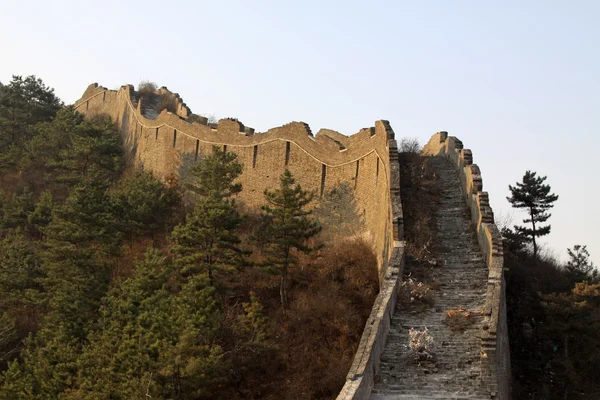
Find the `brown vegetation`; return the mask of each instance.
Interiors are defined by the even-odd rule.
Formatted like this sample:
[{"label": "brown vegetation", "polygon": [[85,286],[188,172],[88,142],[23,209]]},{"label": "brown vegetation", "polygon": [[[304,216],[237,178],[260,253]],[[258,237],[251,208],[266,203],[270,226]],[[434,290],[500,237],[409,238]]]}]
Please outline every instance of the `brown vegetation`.
[{"label": "brown vegetation", "polygon": [[444,312],[446,313],[445,324],[453,331],[461,332],[473,324],[473,318],[471,318],[472,312],[464,309],[461,307],[453,309],[448,309]]},{"label": "brown vegetation", "polygon": [[153,82],[145,80],[144,80],[139,83],[138,87],[138,91],[140,98],[144,98],[151,99],[156,95],[157,85]]},{"label": "brown vegetation", "polygon": [[398,295],[398,303],[403,310],[418,312],[426,309],[434,305],[434,296],[433,292],[438,285],[419,282],[411,278],[407,278],[401,285]]},{"label": "brown vegetation", "polygon": [[[265,274],[257,268],[248,268],[237,277],[230,296],[245,298],[252,289],[264,307],[265,314],[269,321],[268,336],[276,351],[264,354],[269,360],[252,360],[262,366],[257,369],[264,372],[260,377],[251,377],[252,387],[245,385],[240,389],[249,398],[292,399],[331,399],[336,397],[342,387],[351,364],[366,321],[379,288],[376,259],[370,247],[363,241],[354,240],[332,244],[312,255],[302,257],[299,264],[290,270],[289,309],[283,313],[279,304],[278,281],[277,276]],[[254,256],[255,263],[261,258],[259,254]]]},{"label": "brown vegetation", "polygon": [[[436,205],[439,200],[439,178],[435,173],[430,163],[430,159],[412,152],[405,152],[400,154],[402,203],[404,214],[404,230],[407,242],[406,247],[406,253],[409,263],[427,263],[434,266],[438,262],[433,255],[434,239],[434,233],[436,229],[435,211]],[[412,144],[409,148],[416,148]]]}]

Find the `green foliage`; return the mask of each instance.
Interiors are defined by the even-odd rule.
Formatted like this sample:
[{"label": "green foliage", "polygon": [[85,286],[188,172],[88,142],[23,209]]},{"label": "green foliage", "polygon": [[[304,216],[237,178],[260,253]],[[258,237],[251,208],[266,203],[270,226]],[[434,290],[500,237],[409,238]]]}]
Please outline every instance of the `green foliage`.
[{"label": "green foliage", "polygon": [[238,321],[240,326],[240,330],[249,336],[249,342],[262,342],[266,339],[267,335],[266,331],[268,320],[264,315],[264,309],[254,292],[250,292],[250,302],[243,304],[244,313],[238,316]]},{"label": "green foliage", "polygon": [[0,242],[0,312],[8,312],[14,316],[26,313],[28,308],[33,307],[40,302],[41,280],[44,276],[38,252],[34,244],[27,240],[21,230],[11,230]]},{"label": "green foliage", "polygon": [[126,399],[142,397],[188,399],[209,398],[216,385],[222,381],[227,364],[223,359],[222,348],[214,341],[219,319],[218,306],[212,295],[213,291],[202,278],[192,278],[178,292],[167,285],[171,268],[168,262],[158,251],[151,249],[146,253],[145,260],[137,264],[135,276],[114,287],[103,302],[99,329],[89,336],[89,343],[79,360],[80,365],[75,388],[67,393],[66,398],[105,398]]},{"label": "green foliage", "polygon": [[0,229],[7,229],[27,226],[28,216],[34,209],[34,195],[29,187],[25,187],[21,193],[15,194],[10,201],[6,202],[0,214]]},{"label": "green foliage", "polygon": [[18,346],[14,346],[14,341],[16,338],[16,334],[15,323],[14,318],[12,318],[6,313],[2,313],[0,316],[0,362],[3,362],[9,358],[11,354],[15,351]]},{"label": "green foliage", "polygon": [[43,237],[42,231],[50,224],[52,217],[52,213],[55,205],[51,191],[43,191],[40,195],[33,211],[28,215],[27,220],[35,232],[38,237]]},{"label": "green foliage", "polygon": [[25,349],[21,354],[21,360],[12,361],[0,380],[3,384],[0,388],[0,398],[15,399],[42,399],[46,400],[57,399],[61,393],[68,389],[73,383],[73,379],[77,371],[77,359],[81,351],[81,347],[78,341],[69,336],[61,327],[55,329],[45,328],[34,337],[30,337],[26,340]]},{"label": "green foliage", "polygon": [[547,221],[551,215],[548,210],[552,208],[554,203],[558,198],[558,196],[550,193],[551,187],[544,183],[547,177],[537,177],[535,172],[527,171],[520,182],[517,182],[515,187],[508,185],[512,195],[506,199],[514,206],[512,207],[524,209],[529,213],[529,218],[523,220],[524,223],[531,224],[531,228],[524,226],[514,226],[516,232],[533,244],[534,257],[537,257],[537,245],[536,238],[550,234],[550,225],[543,226],[537,225]]},{"label": "green foliage", "polygon": [[513,252],[519,252],[524,250],[528,239],[527,237],[508,227],[504,227],[501,232],[503,239],[503,244],[506,249]]},{"label": "green foliage", "polygon": [[596,279],[598,276],[598,271],[589,259],[589,253],[587,250],[587,246],[575,245],[572,250],[568,249],[569,260],[567,262],[566,268],[573,276],[576,281],[579,281],[587,279]]},{"label": "green foliage", "polygon": [[34,133],[32,128],[36,123],[50,121],[63,104],[55,95],[54,90],[46,86],[41,80],[32,75],[24,79],[20,76],[14,76],[11,82],[7,85],[0,85],[0,171],[17,165],[21,155],[23,145]]},{"label": "green foliage", "polygon": [[176,255],[178,264],[183,275],[193,275],[203,272],[208,274],[210,285],[214,283],[214,273],[222,271],[233,265],[239,264],[244,253],[238,246],[241,242],[236,231],[242,221],[233,201],[211,196],[197,204],[193,212],[186,217],[186,222],[175,227],[171,236],[172,243],[171,252]]},{"label": "green foliage", "polygon": [[100,300],[107,288],[107,272],[109,258],[119,254],[121,242],[116,227],[116,223],[110,210],[110,203],[105,184],[93,181],[83,183],[73,188],[64,205],[55,208],[51,223],[42,231],[46,235],[45,248],[42,256],[47,277],[44,281],[44,286],[48,292],[48,302],[51,312],[48,318],[49,324],[64,327],[67,336],[83,338],[88,330],[87,323],[93,319]]},{"label": "green foliage", "polygon": [[242,189],[241,183],[233,183],[241,174],[243,170],[243,165],[237,161],[237,154],[230,152],[225,152],[217,146],[213,146],[212,154],[202,158],[190,171],[194,181],[186,185],[190,190],[203,196],[213,196],[221,198],[227,198],[239,193]]},{"label": "green foliage", "polygon": [[135,236],[142,235],[153,235],[164,229],[172,214],[173,208],[180,200],[178,193],[171,188],[166,187],[149,172],[138,174],[125,180],[122,185],[115,189],[111,194],[112,209],[118,223],[119,229],[128,239],[130,247]]},{"label": "green foliage", "polygon": [[287,308],[287,287],[288,272],[290,265],[296,264],[297,258],[293,250],[308,253],[314,249],[307,244],[308,239],[312,238],[321,231],[321,226],[311,218],[312,211],[305,209],[313,199],[313,194],[303,190],[299,184],[295,184],[295,180],[287,168],[280,178],[280,188],[273,190],[265,190],[264,194],[268,204],[262,207],[264,218],[267,222],[265,235],[268,245],[267,249],[268,257],[266,264],[273,270],[280,274],[280,300],[282,308]]},{"label": "green foliage", "polygon": [[120,135],[108,117],[98,116],[87,120],[70,106],[59,112],[52,122],[42,124],[37,127],[38,134],[27,144],[27,156],[23,162],[23,168],[33,168],[41,163],[49,177],[72,186],[85,179],[104,180],[114,180],[122,170],[122,151]]},{"label": "green foliage", "polygon": [[236,232],[241,222],[241,217],[236,208],[234,200],[228,198],[241,191],[241,183],[233,183],[242,172],[242,165],[238,162],[236,153],[227,153],[215,146],[212,154],[202,159],[197,165],[192,168],[192,174],[196,182],[188,186],[202,197],[192,212],[186,218],[186,222],[175,227],[171,236],[172,244],[171,251],[175,254],[182,273],[186,275],[194,275],[205,271],[208,275],[210,284],[213,285],[215,271],[222,271],[233,265],[239,264],[244,253],[238,246],[241,242]]},{"label": "green foliage", "polygon": [[[570,293],[562,293],[540,294],[541,303],[545,310],[549,320],[546,329],[547,338],[551,340],[560,351],[553,359],[553,367],[564,371],[557,382],[567,398],[568,392],[580,389],[585,379],[582,373],[590,365],[596,364],[598,360],[597,351],[598,331],[600,327],[600,320],[598,316],[598,300],[600,296],[600,284],[592,285],[585,282],[577,284]],[[595,347],[596,351],[589,351]]]}]

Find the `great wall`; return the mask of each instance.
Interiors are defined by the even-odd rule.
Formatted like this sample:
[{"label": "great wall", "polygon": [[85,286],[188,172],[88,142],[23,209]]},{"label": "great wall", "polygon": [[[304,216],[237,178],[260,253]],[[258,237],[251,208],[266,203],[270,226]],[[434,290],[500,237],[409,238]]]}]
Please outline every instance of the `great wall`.
[{"label": "great wall", "polygon": [[[348,184],[353,188],[357,205],[363,222],[363,233],[376,252],[380,277],[380,292],[375,301],[352,365],[338,400],[365,399],[511,399],[510,362],[505,303],[505,287],[502,243],[481,177],[470,150],[464,149],[461,141],[443,132],[435,133],[423,150],[423,154],[434,157],[434,164],[442,182],[444,196],[437,211],[439,233],[436,237],[447,250],[446,261],[440,276],[443,298],[437,299],[438,307],[418,316],[404,315],[396,305],[405,264],[398,150],[393,130],[387,121],[376,121],[375,126],[349,136],[323,128],[314,137],[307,123],[293,122],[258,134],[235,119],[222,119],[216,124],[209,124],[206,118],[195,116],[177,94],[175,113],[164,110],[159,114],[148,107],[130,84],[113,91],[92,83],[73,107],[84,114],[108,114],[119,127],[129,159],[135,166],[149,170],[163,178],[173,173],[184,175],[187,169],[215,145],[236,153],[244,166],[241,182],[244,188],[238,197],[241,205],[252,208],[262,205],[264,188],[277,187],[282,172],[288,168],[303,187],[320,195],[342,183]],[[427,326],[438,337],[437,364],[433,367],[399,362],[406,357],[407,329]],[[441,322],[444,311],[443,306],[457,303],[476,311],[474,325],[462,334],[450,333]],[[156,94],[171,95],[167,88],[160,88]]]}]

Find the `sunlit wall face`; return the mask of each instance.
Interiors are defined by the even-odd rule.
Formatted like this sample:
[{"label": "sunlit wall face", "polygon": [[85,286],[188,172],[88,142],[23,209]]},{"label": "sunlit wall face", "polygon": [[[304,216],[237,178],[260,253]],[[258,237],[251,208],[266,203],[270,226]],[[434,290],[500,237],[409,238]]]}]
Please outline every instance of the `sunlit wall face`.
[{"label": "sunlit wall face", "polygon": [[591,207],[600,192],[600,184],[593,170],[600,139],[597,133],[600,104],[599,53],[600,29],[595,21],[600,12],[600,2],[581,0],[578,4],[512,1],[494,5],[476,1],[452,2],[352,2],[323,4],[312,0],[292,6],[283,2],[178,2],[166,7],[163,2],[103,2],[101,6],[85,2],[40,2],[34,4],[12,1],[2,5],[3,22],[0,26],[0,81],[8,82],[13,74],[38,74],[67,104],[76,100],[88,84],[95,81],[112,88],[149,79],[183,94],[193,112],[221,117],[236,117],[260,131],[295,120],[308,122],[316,133],[322,126],[349,134],[359,131],[368,120],[389,119],[398,137],[415,136],[424,144],[435,131],[447,130],[472,148],[497,217],[511,217],[518,224],[525,216],[512,211],[506,199],[509,184],[515,184],[528,168],[548,177],[547,181],[560,197],[551,213],[552,233],[544,239],[548,249],[564,259],[567,247],[586,243],[594,261],[600,265],[600,233],[592,227],[600,226],[600,214]]}]

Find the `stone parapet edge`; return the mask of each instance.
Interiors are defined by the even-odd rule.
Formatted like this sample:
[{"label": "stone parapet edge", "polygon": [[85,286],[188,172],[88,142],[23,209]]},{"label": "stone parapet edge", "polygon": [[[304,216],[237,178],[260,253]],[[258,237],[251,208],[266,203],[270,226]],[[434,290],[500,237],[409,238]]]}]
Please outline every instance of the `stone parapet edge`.
[{"label": "stone parapet edge", "polygon": [[396,140],[390,140],[390,201],[392,208],[393,246],[388,266],[382,279],[381,287],[363,331],[359,345],[345,383],[336,400],[361,400],[369,398],[374,384],[374,380],[389,331],[397,300],[398,293],[405,262],[403,226],[403,217],[400,188],[400,168]]}]

